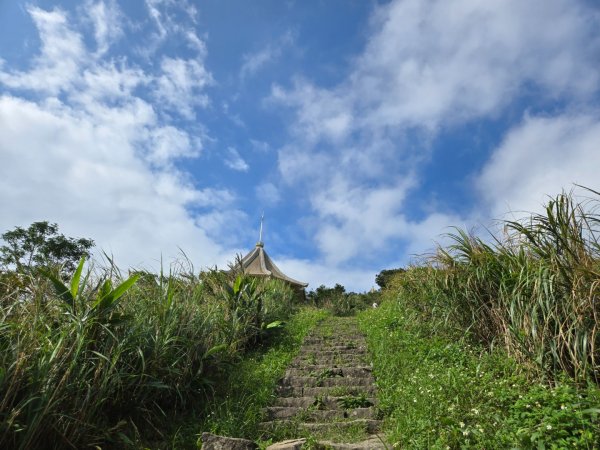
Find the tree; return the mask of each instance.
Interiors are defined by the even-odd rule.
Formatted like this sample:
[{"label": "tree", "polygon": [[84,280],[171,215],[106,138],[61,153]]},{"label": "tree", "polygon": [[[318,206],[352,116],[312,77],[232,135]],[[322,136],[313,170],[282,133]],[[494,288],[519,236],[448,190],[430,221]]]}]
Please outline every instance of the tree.
[{"label": "tree", "polygon": [[383,270],[376,275],[375,281],[378,286],[382,289],[386,288],[389,284],[390,281],[394,275],[405,272],[406,269],[398,268],[396,269],[389,269]]},{"label": "tree", "polygon": [[346,292],[345,287],[337,283],[334,288],[329,288],[324,285],[319,286],[316,290],[309,292],[307,296],[308,300],[315,305],[320,306],[333,302],[337,302],[341,301],[344,297]]},{"label": "tree", "polygon": [[0,264],[7,266],[13,266],[17,272],[23,273],[28,272],[35,268],[46,267],[60,267],[63,271],[70,272],[74,271],[79,260],[84,256],[89,257],[89,251],[94,245],[94,240],[82,238],[71,238],[58,233],[58,224],[50,224],[46,221],[32,223],[27,229],[17,227],[1,235],[5,244],[0,249]]}]

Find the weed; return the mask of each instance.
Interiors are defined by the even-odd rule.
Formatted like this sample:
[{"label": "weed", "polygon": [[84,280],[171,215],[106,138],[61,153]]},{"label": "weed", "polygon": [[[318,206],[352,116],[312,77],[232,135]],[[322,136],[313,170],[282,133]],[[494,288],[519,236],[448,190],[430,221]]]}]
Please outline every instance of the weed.
[{"label": "weed", "polygon": [[367,407],[373,406],[373,403],[370,401],[365,393],[358,394],[360,395],[345,396],[338,399],[338,401],[344,409],[366,408]]}]

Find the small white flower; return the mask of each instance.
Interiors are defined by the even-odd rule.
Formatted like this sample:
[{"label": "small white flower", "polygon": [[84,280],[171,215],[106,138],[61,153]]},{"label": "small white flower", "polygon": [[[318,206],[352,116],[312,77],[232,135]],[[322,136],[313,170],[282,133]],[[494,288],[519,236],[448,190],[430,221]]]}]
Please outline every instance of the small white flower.
[{"label": "small white flower", "polygon": [[547,425],[546,428],[547,430],[551,430],[552,428],[552,426],[551,425]]},{"label": "small white flower", "polygon": [[461,421],[460,423],[459,421],[459,425],[462,429],[463,428],[465,427],[465,423]]}]

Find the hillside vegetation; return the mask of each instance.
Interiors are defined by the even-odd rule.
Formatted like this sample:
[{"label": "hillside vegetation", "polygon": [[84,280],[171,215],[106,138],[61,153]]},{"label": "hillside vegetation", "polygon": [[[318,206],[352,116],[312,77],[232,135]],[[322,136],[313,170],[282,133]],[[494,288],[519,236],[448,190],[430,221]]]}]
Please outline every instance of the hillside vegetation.
[{"label": "hillside vegetation", "polygon": [[63,285],[56,272],[5,273],[2,278],[0,306],[0,447],[24,449],[45,448],[82,448],[97,445],[123,447],[141,440],[161,439],[167,423],[177,411],[193,409],[201,411],[228,366],[237,361],[248,351],[261,347],[296,309],[290,288],[277,280],[256,279],[214,271],[195,275],[191,269],[156,275],[142,273],[133,275],[125,280],[110,267],[100,271],[84,271],[83,260],[69,282]]},{"label": "hillside vegetation", "polygon": [[458,230],[449,236],[453,242],[419,264],[399,272],[387,282],[381,308],[361,314],[361,321],[369,339],[380,389],[381,407],[387,417],[387,429],[392,441],[402,448],[597,448],[600,441],[600,390],[600,329],[600,242],[597,193],[589,191],[592,198],[579,199],[566,193],[549,200],[543,214],[534,215],[520,222],[506,222],[502,233],[485,239]]},{"label": "hillside vegetation", "polygon": [[[75,240],[64,240],[42,222],[27,230],[16,229],[13,246],[0,249],[10,256],[14,268],[0,271],[0,447],[22,449],[57,448],[196,448],[201,431],[255,439],[264,446],[272,441],[259,427],[279,379],[313,327],[334,315],[356,316],[367,340],[377,382],[378,407],[387,441],[395,448],[420,449],[561,448],[598,449],[600,440],[600,329],[600,238],[599,193],[587,190],[588,198],[562,194],[549,200],[544,212],[518,222],[505,222],[500,233],[483,238],[458,229],[449,236],[452,243],[412,267],[383,271],[376,277],[382,291],[361,294],[347,293],[342,285],[317,287],[301,305],[288,286],[281,282],[216,271],[199,273],[184,265],[166,274],[132,273],[125,278],[111,265],[97,269],[84,262],[88,247]],[[59,247],[30,247],[29,259],[17,244],[52,235]],[[63,261],[72,262],[75,254],[85,256],[68,270],[56,249],[66,244],[73,248]]]}]

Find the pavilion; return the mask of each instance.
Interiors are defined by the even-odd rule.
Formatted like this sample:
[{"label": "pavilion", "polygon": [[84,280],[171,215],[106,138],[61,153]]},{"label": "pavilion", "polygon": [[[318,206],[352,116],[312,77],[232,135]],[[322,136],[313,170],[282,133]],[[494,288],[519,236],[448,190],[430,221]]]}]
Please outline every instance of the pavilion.
[{"label": "pavilion", "polygon": [[277,278],[287,283],[296,291],[303,293],[308,284],[294,279],[283,273],[276,265],[266,252],[264,248],[264,244],[262,238],[263,219],[261,217],[261,223],[259,239],[254,249],[252,250],[237,262],[236,266],[240,268],[245,273],[251,275]]}]

